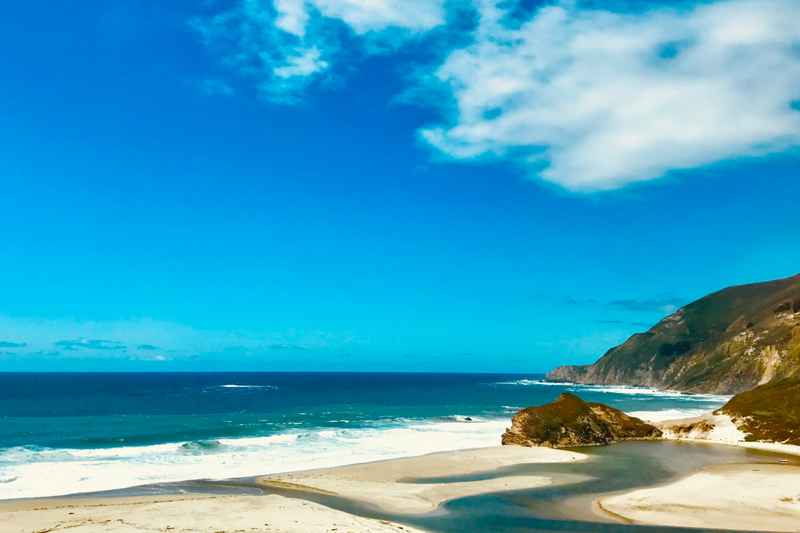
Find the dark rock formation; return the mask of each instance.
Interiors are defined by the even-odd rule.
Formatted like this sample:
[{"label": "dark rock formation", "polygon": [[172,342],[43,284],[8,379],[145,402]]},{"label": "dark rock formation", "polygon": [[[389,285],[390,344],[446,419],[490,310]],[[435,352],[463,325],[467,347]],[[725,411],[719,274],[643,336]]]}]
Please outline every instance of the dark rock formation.
[{"label": "dark rock formation", "polygon": [[737,427],[747,435],[745,440],[773,442],[800,445],[800,379],[785,379],[772,382],[735,396],[717,412],[731,416]]},{"label": "dark rock formation", "polygon": [[558,448],[592,445],[605,445],[616,441],[654,439],[661,437],[661,430],[637,418],[631,417],[619,410],[597,403],[587,403],[574,394],[563,393],[554,402],[538,407],[529,407],[518,412],[512,419],[512,426],[502,435],[502,445],[542,446]]},{"label": "dark rock formation", "polygon": [[727,288],[689,304],[665,318],[646,332],[633,335],[625,343],[610,350],[592,365],[559,367],[548,374],[549,380],[596,384],[640,385],[692,392],[735,394],[775,379],[800,376],[800,275],[785,279]]}]

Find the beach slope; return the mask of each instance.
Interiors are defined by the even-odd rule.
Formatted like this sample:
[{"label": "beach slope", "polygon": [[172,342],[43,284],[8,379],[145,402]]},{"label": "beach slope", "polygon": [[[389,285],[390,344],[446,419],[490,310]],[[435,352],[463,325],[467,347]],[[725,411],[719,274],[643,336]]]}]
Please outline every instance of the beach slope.
[{"label": "beach slope", "polygon": [[0,502],[0,530],[4,533],[37,533],[67,531],[71,533],[125,533],[137,531],[225,533],[243,531],[302,533],[340,531],[390,533],[419,531],[408,526],[388,521],[364,518],[303,499],[304,493],[324,494],[348,499],[360,505],[372,506],[386,511],[409,515],[430,512],[447,500],[471,495],[544,486],[553,481],[546,476],[512,475],[495,475],[481,479],[446,482],[413,482],[421,478],[469,476],[523,464],[582,461],[585,455],[551,448],[497,447],[456,451],[332,468],[265,476],[257,482],[267,490],[274,489],[288,495],[296,491],[297,499],[275,494],[261,495],[224,495],[191,494],[153,497],[103,497],[34,499]]},{"label": "beach slope", "polygon": [[664,486],[641,489],[622,494],[605,497],[597,501],[599,509],[635,523],[690,527],[727,529],[749,531],[800,531],[800,467],[761,464],[757,465],[720,465],[706,468],[699,472]]},{"label": "beach slope", "polygon": [[[419,514],[432,511],[445,502],[456,498],[501,491],[527,489],[550,485],[554,481],[549,477],[543,476],[502,474],[487,476],[481,479],[468,479],[473,475],[522,464],[582,461],[587,456],[575,452],[542,448],[530,448],[514,446],[503,446],[441,453],[325,469],[266,476],[258,480],[263,486],[280,488],[293,487],[300,491],[314,491],[337,495],[394,513],[407,514]],[[439,480],[435,478],[459,478],[465,479]]]},{"label": "beach slope", "polygon": [[45,533],[67,531],[71,533],[139,533],[143,532],[204,533],[229,533],[247,531],[278,533],[319,533],[337,531],[388,533],[413,533],[419,530],[391,522],[360,517],[326,507],[312,502],[275,495],[253,496],[193,496],[165,498],[113,498],[78,500],[55,499],[47,501],[28,501],[0,507],[0,530],[4,533]]}]

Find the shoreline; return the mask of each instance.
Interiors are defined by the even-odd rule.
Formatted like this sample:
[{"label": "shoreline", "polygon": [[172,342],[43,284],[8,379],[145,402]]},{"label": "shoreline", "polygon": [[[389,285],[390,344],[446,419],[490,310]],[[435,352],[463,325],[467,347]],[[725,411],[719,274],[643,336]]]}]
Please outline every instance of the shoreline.
[{"label": "shoreline", "polygon": [[332,494],[389,512],[404,515],[431,513],[448,501],[466,497],[492,493],[544,487],[561,483],[551,475],[527,475],[511,472],[504,474],[499,471],[524,465],[583,462],[589,457],[579,452],[546,448],[527,448],[512,446],[495,447],[443,452],[413,457],[350,465],[328,469],[318,469],[257,477],[257,484],[266,487],[294,486],[300,491],[311,491]]},{"label": "shoreline", "polygon": [[59,500],[29,500],[27,505],[10,506],[0,504],[0,530],[9,533],[35,533],[68,530],[83,533],[131,533],[137,531],[176,531],[183,532],[208,531],[223,533],[248,530],[301,533],[320,533],[338,530],[367,531],[378,533],[417,533],[422,531],[410,526],[387,520],[376,520],[341,511],[306,500],[273,495],[207,495],[194,494],[178,497],[106,497],[68,502]]},{"label": "shoreline", "polygon": [[[599,515],[608,516],[633,524],[662,525],[681,527],[720,527],[732,530],[757,531],[800,531],[800,465],[789,465],[789,460],[783,460],[787,464],[771,465],[711,465],[667,483],[595,498],[593,507]],[[772,442],[747,441],[730,416],[711,412],[695,417],[650,421],[664,432],[664,441],[721,445],[776,454],[800,457],[800,446]]]},{"label": "shoreline", "polygon": [[[448,500],[506,490],[528,489],[550,485],[552,481],[549,477],[511,475],[458,483],[418,483],[404,480],[410,475],[433,477],[456,474],[470,476],[523,465],[583,461],[587,456],[572,451],[496,446],[496,447],[451,451],[330,468],[257,477],[253,485],[269,491],[261,495],[191,494],[128,496],[124,495],[68,496],[0,501],[0,530],[11,533],[53,532],[67,529],[90,533],[137,531],[141,529],[188,531],[230,531],[244,529],[303,533],[334,530],[415,533],[422,530],[396,520],[369,517],[357,512],[347,512],[313,501],[312,496],[341,499],[367,510],[371,507],[400,517],[429,514]],[[315,479],[312,485],[300,483],[297,479]],[[274,488],[279,493],[268,493]]]},{"label": "shoreline", "polygon": [[[563,450],[506,446],[443,452],[329,468],[260,476],[249,481],[229,480],[231,487],[260,487],[263,494],[217,494],[194,492],[186,494],[78,496],[0,501],[0,530],[12,533],[54,532],[66,529],[82,533],[126,533],[148,529],[179,532],[252,530],[297,533],[337,530],[417,533],[425,530],[426,520],[447,519],[453,510],[444,510],[448,503],[456,500],[505,501],[503,494],[555,492],[557,500],[541,499],[529,511],[545,520],[586,520],[604,523],[696,525],[720,527],[716,522],[703,522],[696,511],[677,508],[669,498],[699,490],[706,493],[703,508],[724,510],[733,526],[742,509],[713,499],[726,490],[705,491],[695,478],[706,470],[720,469],[729,473],[718,482],[730,492],[732,487],[738,487],[757,504],[746,509],[750,522],[765,523],[768,530],[787,531],[786,520],[777,521],[770,517],[773,492],[751,494],[750,485],[755,482],[762,483],[766,476],[748,471],[774,469],[792,474],[787,479],[800,484],[800,460],[789,466],[779,465],[773,452],[749,457],[743,464],[727,463],[709,466],[707,461],[690,465],[681,476],[669,476],[653,484],[644,483],[629,489],[602,494],[606,483],[612,482],[614,472],[602,469],[604,459],[635,463],[638,449],[652,453],[693,454],[703,457],[730,456],[734,448],[708,441],[682,442],[691,448],[674,448],[678,441],[640,441],[582,450]],[[637,506],[645,493],[650,514],[643,514]],[[579,489],[587,483],[596,487],[588,491]],[[672,517],[672,522],[665,522],[664,513]],[[796,505],[800,513],[800,488]],[[453,515],[463,521],[471,517]],[[590,497],[597,490],[601,497]]]},{"label": "shoreline", "polygon": [[593,502],[593,506],[600,513],[620,519],[630,524],[654,525],[678,527],[707,528],[711,527],[736,531],[778,531],[795,532],[800,530],[800,465],[766,464],[746,465],[712,465],[668,483],[600,497]]},{"label": "shoreline", "polygon": [[[431,517],[451,514],[444,507],[456,500],[502,501],[505,494],[557,491],[560,485],[600,484],[601,488],[585,493],[579,489],[562,489],[568,503],[552,514],[541,502],[530,506],[529,512],[540,512],[543,520],[573,520],[686,527],[725,527],[731,529],[791,531],[791,523],[800,523],[800,493],[780,495],[781,486],[771,485],[768,490],[752,490],[752,486],[765,487],[771,479],[759,471],[780,472],[788,485],[800,487],[800,460],[763,459],[773,454],[800,457],[800,446],[747,441],[728,416],[707,412],[702,415],[664,420],[664,412],[654,411],[635,414],[662,429],[665,438],[645,442],[701,444],[765,452],[764,457],[753,456],[737,466],[712,461],[698,464],[669,479],[603,491],[603,469],[596,470],[595,458],[624,457],[625,444],[612,445],[613,453],[589,448],[566,450],[539,447],[497,446],[439,450],[421,454],[368,460],[338,465],[224,479],[195,479],[140,485],[91,493],[0,500],[0,530],[12,533],[54,532],[66,529],[87,533],[140,531],[144,529],[224,532],[244,529],[293,533],[338,530],[418,533]],[[723,496],[731,490],[752,505],[734,504]],[[709,449],[708,457],[732,455],[722,449]],[[781,509],[780,520],[770,516],[776,505]],[[710,521],[702,513],[712,513],[716,518]]]}]

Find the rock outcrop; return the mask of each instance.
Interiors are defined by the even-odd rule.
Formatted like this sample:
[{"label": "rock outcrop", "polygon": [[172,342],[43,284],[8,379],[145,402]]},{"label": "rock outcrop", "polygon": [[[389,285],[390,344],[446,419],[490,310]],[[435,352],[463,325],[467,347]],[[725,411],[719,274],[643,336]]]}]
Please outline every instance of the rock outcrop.
[{"label": "rock outcrop", "polygon": [[716,412],[730,416],[736,425],[745,435],[746,440],[800,445],[800,379],[785,379],[772,382],[735,396],[724,406]]},{"label": "rock outcrop", "polygon": [[599,403],[587,403],[574,394],[563,393],[553,402],[542,406],[526,408],[518,412],[512,419],[512,425],[502,436],[502,445],[542,446],[557,448],[593,445],[606,445],[616,441],[657,439],[661,437],[661,431],[655,427],[618,410]]},{"label": "rock outcrop", "polygon": [[558,367],[547,375],[549,380],[593,384],[637,385],[692,392],[736,394],[776,379],[800,377],[800,275],[785,279],[727,288],[689,304],[665,318],[646,332],[634,334],[625,343],[611,349],[592,365]]}]

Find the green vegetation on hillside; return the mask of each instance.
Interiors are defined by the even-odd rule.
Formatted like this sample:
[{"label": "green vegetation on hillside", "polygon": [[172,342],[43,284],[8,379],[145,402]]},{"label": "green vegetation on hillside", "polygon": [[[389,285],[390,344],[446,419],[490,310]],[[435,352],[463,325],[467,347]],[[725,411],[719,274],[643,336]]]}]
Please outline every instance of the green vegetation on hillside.
[{"label": "green vegetation on hillside", "polygon": [[662,434],[657,428],[621,411],[599,403],[587,403],[577,396],[569,393],[563,393],[553,402],[540,406],[527,408],[518,412],[512,419],[512,426],[502,435],[502,443],[527,446],[568,447],[590,445],[603,445],[622,440],[659,438]]},{"label": "green vegetation on hillside", "polygon": [[794,378],[775,381],[737,395],[718,411],[731,416],[742,430],[748,434],[747,440],[754,441],[766,441],[800,445],[800,379]]},{"label": "green vegetation on hillside", "polygon": [[748,390],[763,382],[781,378],[800,377],[800,275],[790,278],[723,289],[689,304],[663,319],[646,332],[633,335],[623,344],[611,349],[593,365],[560,367],[549,373],[548,379],[600,384],[619,384],[653,386],[690,392],[736,393]]}]

